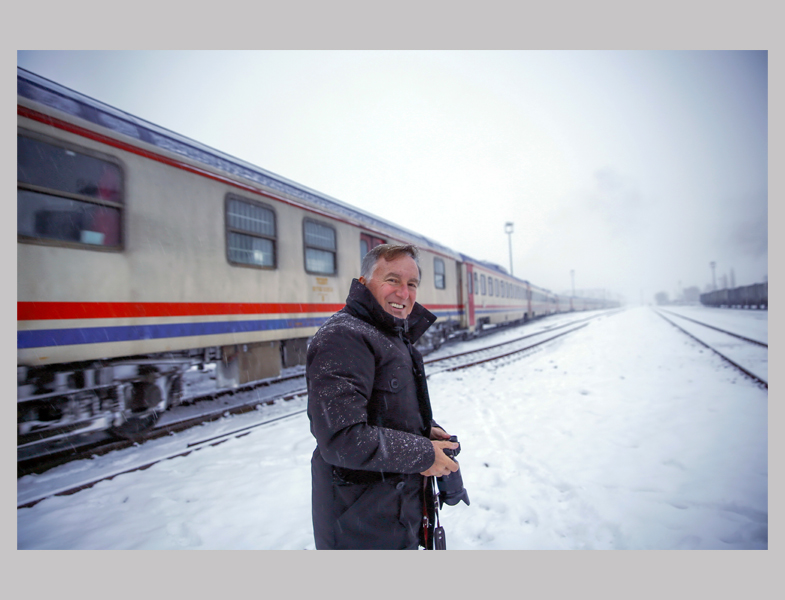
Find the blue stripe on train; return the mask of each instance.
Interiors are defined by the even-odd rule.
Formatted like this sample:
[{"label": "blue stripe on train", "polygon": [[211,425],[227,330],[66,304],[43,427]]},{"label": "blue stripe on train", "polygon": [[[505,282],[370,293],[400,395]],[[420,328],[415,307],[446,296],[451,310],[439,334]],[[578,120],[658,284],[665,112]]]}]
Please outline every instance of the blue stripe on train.
[{"label": "blue stripe on train", "polygon": [[524,313],[525,309],[522,307],[517,307],[513,309],[508,308],[490,309],[484,309],[480,308],[480,309],[475,308],[475,314],[482,314],[505,313],[510,313],[519,312]]},{"label": "blue stripe on train", "polygon": [[[313,317],[311,318],[293,318],[239,321],[227,321],[196,323],[155,324],[143,325],[37,330],[17,331],[17,349],[70,345],[135,341],[154,339],[223,334],[308,327],[319,327],[330,317]],[[459,316],[459,312],[445,311],[435,311],[435,315],[440,318]]]},{"label": "blue stripe on train", "polygon": [[438,318],[443,318],[458,317],[462,316],[462,312],[458,311],[449,311],[433,310],[429,310]]},{"label": "blue stripe on train", "polygon": [[17,349],[56,346],[116,342],[136,341],[140,340],[237,333],[307,327],[318,327],[330,317],[301,318],[191,323],[161,324],[63,329],[17,331]]}]

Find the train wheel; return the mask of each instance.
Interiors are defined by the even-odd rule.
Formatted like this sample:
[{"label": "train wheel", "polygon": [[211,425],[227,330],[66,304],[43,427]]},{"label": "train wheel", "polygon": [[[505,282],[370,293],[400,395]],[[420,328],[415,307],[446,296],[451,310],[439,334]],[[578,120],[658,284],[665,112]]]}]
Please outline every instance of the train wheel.
[{"label": "train wheel", "polygon": [[120,424],[112,427],[111,432],[117,437],[134,440],[143,438],[147,432],[153,428],[163,412],[160,406],[161,402],[161,391],[155,384],[146,382],[136,382],[129,390],[129,395],[124,413],[124,421]]},{"label": "train wheel", "polygon": [[154,426],[160,417],[161,411],[155,411],[137,415],[133,415],[127,416],[125,421],[121,425],[112,427],[110,432],[114,435],[123,439],[136,440],[141,440]]}]

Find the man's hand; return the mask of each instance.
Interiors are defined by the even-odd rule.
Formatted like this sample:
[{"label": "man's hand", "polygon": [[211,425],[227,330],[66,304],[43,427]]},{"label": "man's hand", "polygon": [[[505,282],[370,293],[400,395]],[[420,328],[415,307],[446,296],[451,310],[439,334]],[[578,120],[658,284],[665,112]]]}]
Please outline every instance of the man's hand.
[{"label": "man's hand", "polygon": [[[455,442],[431,440],[435,451],[435,460],[432,466],[424,472],[419,473],[424,476],[433,476],[440,477],[459,470],[459,465],[443,453],[445,448],[456,449],[460,446]],[[437,428],[432,428],[432,436],[433,430]]]},{"label": "man's hand", "polygon": [[446,433],[442,428],[438,427],[431,427],[430,432],[430,440],[446,440],[450,438],[450,434]]}]

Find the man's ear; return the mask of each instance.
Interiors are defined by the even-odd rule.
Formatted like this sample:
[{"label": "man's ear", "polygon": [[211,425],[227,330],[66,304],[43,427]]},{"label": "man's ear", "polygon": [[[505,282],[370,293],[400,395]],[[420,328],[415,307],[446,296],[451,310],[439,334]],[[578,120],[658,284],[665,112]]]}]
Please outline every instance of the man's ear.
[{"label": "man's ear", "polygon": [[367,280],[362,276],[361,275],[358,279],[358,281],[362,284],[367,287]]}]

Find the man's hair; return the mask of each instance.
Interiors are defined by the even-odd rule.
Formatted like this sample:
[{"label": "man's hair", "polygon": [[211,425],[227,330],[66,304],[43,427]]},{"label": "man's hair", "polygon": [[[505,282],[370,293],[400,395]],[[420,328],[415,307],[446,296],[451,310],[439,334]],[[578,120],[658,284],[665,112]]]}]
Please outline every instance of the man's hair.
[{"label": "man's hair", "polygon": [[419,262],[419,251],[416,246],[408,244],[404,245],[386,244],[381,244],[373,248],[363,257],[361,267],[361,276],[368,280],[371,276],[378,261],[382,259],[389,262],[404,254],[413,258],[418,268],[419,275],[421,278],[421,270]]}]

